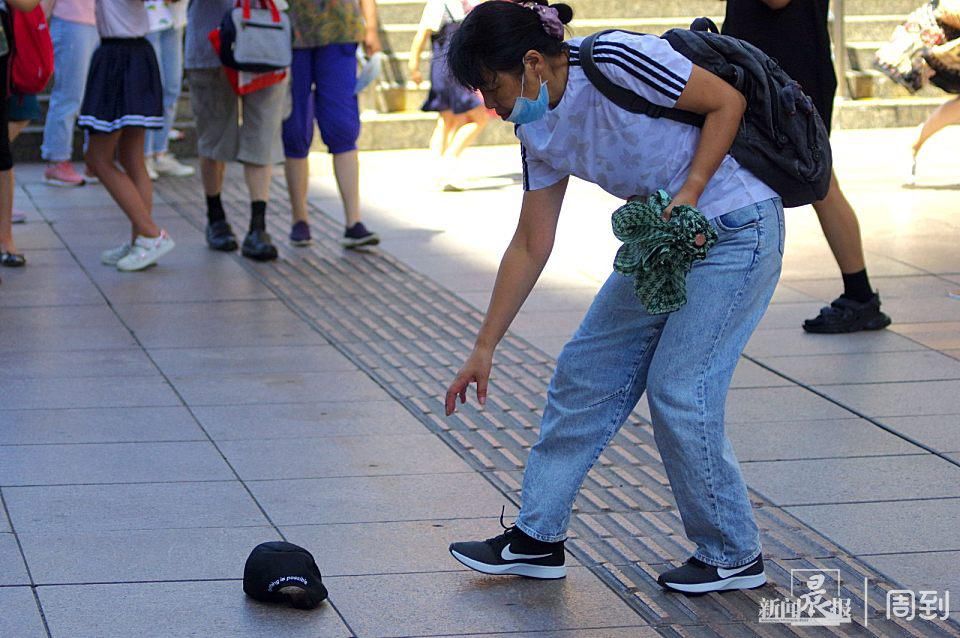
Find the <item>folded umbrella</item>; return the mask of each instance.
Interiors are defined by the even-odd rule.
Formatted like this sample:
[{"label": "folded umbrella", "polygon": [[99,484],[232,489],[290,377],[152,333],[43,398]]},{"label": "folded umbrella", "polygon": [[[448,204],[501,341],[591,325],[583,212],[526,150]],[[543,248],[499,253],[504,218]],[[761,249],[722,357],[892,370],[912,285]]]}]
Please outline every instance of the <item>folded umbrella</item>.
[{"label": "folded umbrella", "polygon": [[[614,235],[623,242],[614,259],[614,271],[635,278],[635,293],[650,314],[671,313],[686,304],[685,278],[696,261],[705,259],[708,251],[717,241],[717,232],[703,214],[693,206],[681,205],[674,207],[669,220],[663,220],[663,212],[669,205],[672,197],[661,189],[646,199],[633,200],[616,210],[611,217]],[[703,245],[697,246],[697,235],[705,237]]]}]

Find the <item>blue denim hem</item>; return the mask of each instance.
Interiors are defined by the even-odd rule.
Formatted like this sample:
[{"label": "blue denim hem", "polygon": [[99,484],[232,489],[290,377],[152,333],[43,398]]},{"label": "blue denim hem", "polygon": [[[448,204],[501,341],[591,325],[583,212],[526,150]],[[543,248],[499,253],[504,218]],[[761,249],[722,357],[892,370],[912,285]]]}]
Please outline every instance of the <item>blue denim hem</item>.
[{"label": "blue denim hem", "polygon": [[734,569],[751,563],[757,559],[762,553],[762,549],[759,547],[751,553],[751,557],[744,560],[734,561],[734,564],[730,565],[722,564],[722,561],[718,561],[707,557],[698,550],[694,553],[693,557],[704,563],[711,566],[727,569]]},{"label": "blue denim hem", "polygon": [[528,536],[542,542],[550,543],[564,541],[566,540],[566,535],[550,536],[541,534],[528,527],[519,520],[515,521],[514,526]]}]

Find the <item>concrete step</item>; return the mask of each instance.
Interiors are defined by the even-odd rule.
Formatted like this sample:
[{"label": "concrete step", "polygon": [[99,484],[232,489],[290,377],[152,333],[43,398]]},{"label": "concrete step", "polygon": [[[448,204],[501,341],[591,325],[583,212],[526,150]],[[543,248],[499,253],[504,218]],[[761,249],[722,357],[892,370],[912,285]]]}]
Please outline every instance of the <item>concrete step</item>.
[{"label": "concrete step", "polygon": [[[645,33],[660,34],[672,28],[684,28],[689,26],[695,16],[686,16],[617,18],[613,17],[582,19],[576,19],[570,23],[569,28],[574,36],[583,36],[602,29],[618,28]],[[846,40],[850,43],[886,41],[895,29],[902,21],[902,17],[885,14],[848,16],[845,22]],[[384,24],[384,48],[397,54],[409,51],[418,25],[414,23]],[[710,15],[719,23],[723,13]]]},{"label": "concrete step", "polygon": [[920,125],[932,111],[947,99],[943,97],[912,97],[910,98],[886,98],[838,101],[833,120],[834,128],[843,129],[910,127]]},{"label": "concrete step", "polygon": [[[881,98],[838,101],[833,124],[839,129],[902,127],[915,126],[923,122],[932,110],[944,102],[945,98],[916,97],[912,98]],[[404,148],[426,148],[436,123],[436,115],[417,111],[386,114],[368,111],[362,114],[363,127],[358,145],[361,150],[382,150]],[[39,161],[40,127],[29,127],[13,144],[14,157],[17,162]],[[480,145],[515,143],[513,125],[493,119],[478,141]],[[193,157],[196,153],[194,126],[192,122],[178,122],[176,127],[186,132],[186,139],[171,144],[171,149],[178,157]],[[78,132],[75,138],[75,158],[81,157],[82,135]],[[317,134],[314,143],[314,150],[321,151],[325,149]]]},{"label": "concrete step", "polygon": [[[604,19],[657,18],[675,16],[681,17],[711,15],[723,15],[725,10],[725,0],[634,0],[627,2],[620,0],[567,0],[568,4],[573,8],[575,19]],[[845,0],[845,11],[847,16],[873,15],[880,14],[905,16],[918,6],[918,0]],[[424,7],[423,0],[378,0],[377,5],[382,24],[393,24],[418,23]]]},{"label": "concrete step", "polygon": [[864,71],[847,71],[847,79],[850,97],[857,99],[880,98],[891,98],[904,99],[912,97],[925,98],[936,98],[944,96],[944,92],[932,85],[927,85],[915,94],[912,94],[904,88],[891,80],[879,71],[868,70]]}]

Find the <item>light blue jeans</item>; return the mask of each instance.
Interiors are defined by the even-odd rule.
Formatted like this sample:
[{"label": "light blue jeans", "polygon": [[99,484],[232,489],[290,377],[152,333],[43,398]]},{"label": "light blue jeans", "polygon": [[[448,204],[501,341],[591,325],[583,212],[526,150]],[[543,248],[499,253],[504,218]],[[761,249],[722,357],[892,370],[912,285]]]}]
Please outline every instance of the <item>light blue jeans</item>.
[{"label": "light blue jeans", "polygon": [[145,154],[152,155],[167,152],[169,145],[169,134],[175,122],[177,102],[181,94],[183,75],[183,28],[169,28],[164,30],[149,33],[146,38],[152,44],[159,64],[163,89],[164,124],[163,129],[147,129],[145,141]]},{"label": "light blue jeans", "polygon": [[76,23],[52,16],[49,26],[56,63],[56,68],[50,96],[48,112],[45,120],[41,153],[42,159],[53,162],[69,161],[72,155],[74,127],[83,99],[87,76],[93,53],[99,45],[99,36],[96,26]]},{"label": "light blue jeans", "polygon": [[712,220],[720,238],[704,261],[696,263],[686,279],[687,303],[677,311],[663,315],[649,315],[635,295],[633,278],[613,273],[598,294],[571,341],[563,349],[550,385],[539,437],[529,455],[523,480],[522,507],[515,526],[530,536],[548,542],[564,540],[576,495],[588,472],[646,391],[656,440],[687,536],[697,545],[695,556],[707,564],[729,568],[750,563],[760,552],[759,534],[736,457],[724,430],[724,408],[729,385],[741,353],[768,306],[780,274],[784,235],[783,211],[779,197],[736,210]]}]

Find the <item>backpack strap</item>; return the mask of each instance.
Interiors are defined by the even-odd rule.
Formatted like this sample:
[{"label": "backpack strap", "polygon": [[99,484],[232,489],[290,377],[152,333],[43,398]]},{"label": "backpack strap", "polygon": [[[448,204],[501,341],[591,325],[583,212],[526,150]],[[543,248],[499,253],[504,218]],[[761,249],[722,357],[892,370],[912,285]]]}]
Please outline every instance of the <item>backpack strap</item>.
[{"label": "backpack strap", "polygon": [[634,32],[612,29],[595,33],[588,36],[580,43],[580,63],[587,78],[599,92],[616,105],[630,112],[645,115],[654,118],[663,118],[701,128],[704,122],[704,116],[694,113],[674,108],[668,108],[655,104],[634,92],[616,84],[603,75],[597,66],[593,50],[597,39],[601,36],[614,31],[620,31],[637,35],[644,35]]}]

